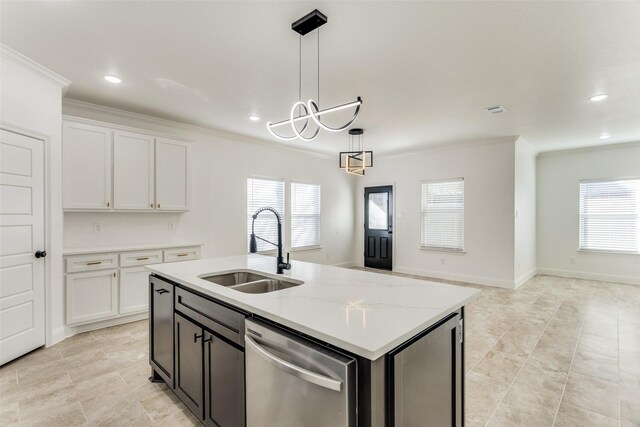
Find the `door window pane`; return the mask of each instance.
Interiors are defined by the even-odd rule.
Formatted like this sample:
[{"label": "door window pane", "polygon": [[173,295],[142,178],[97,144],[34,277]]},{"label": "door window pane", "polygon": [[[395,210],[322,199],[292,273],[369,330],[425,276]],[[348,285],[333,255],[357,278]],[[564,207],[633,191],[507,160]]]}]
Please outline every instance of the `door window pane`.
[{"label": "door window pane", "polygon": [[381,192],[379,193],[370,193],[368,199],[368,229],[387,230],[388,228],[388,192]]}]

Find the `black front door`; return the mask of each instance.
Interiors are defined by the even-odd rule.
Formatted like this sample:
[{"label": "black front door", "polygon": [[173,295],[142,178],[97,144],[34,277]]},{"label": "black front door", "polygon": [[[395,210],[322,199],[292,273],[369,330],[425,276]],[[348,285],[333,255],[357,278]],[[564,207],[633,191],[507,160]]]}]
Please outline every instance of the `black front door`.
[{"label": "black front door", "polygon": [[392,269],[392,237],[393,223],[393,191],[392,186],[365,187],[365,208],[364,261],[365,267],[369,267],[390,270]]}]

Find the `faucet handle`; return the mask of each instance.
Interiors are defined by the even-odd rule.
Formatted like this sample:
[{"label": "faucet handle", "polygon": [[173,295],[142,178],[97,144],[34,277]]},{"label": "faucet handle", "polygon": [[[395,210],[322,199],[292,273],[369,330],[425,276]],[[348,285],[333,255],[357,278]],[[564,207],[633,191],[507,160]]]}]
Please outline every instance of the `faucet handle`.
[{"label": "faucet handle", "polygon": [[285,269],[289,270],[291,269],[290,258],[290,252],[287,252],[287,257],[285,265]]}]

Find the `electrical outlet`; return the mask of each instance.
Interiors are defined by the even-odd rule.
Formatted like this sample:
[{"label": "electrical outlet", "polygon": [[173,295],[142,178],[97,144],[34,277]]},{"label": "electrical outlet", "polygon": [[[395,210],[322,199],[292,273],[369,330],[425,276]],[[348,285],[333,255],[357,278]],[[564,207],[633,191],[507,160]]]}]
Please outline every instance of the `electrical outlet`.
[{"label": "electrical outlet", "polygon": [[175,227],[173,222],[169,222],[168,225],[168,231],[174,231]]},{"label": "electrical outlet", "polygon": [[575,259],[573,256],[570,261],[572,263],[570,264],[575,264]]},{"label": "electrical outlet", "polygon": [[441,265],[445,265],[445,258],[441,258]]},{"label": "electrical outlet", "polygon": [[330,259],[330,255],[328,252],[326,255],[326,259],[329,260]]},{"label": "electrical outlet", "polygon": [[96,232],[101,232],[102,223],[94,223],[93,226],[93,231]]}]

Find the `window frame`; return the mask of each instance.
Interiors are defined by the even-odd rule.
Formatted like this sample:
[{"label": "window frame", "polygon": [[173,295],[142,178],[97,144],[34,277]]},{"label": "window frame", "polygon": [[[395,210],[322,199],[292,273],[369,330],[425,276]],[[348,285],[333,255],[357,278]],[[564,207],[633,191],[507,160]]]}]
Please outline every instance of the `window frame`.
[{"label": "window frame", "polygon": [[[288,214],[289,222],[288,220],[289,228],[289,247],[291,252],[310,250],[321,249],[322,247],[322,185],[317,182],[298,180],[293,179],[288,181],[288,195],[285,195],[285,200],[289,200],[288,207],[289,207]],[[292,198],[293,192],[292,188],[293,184],[312,185],[319,187],[318,216],[318,241],[316,245],[293,246],[293,203]]]},{"label": "window frame", "polygon": [[[584,179],[579,180],[578,185],[578,228],[577,230],[578,236],[577,252],[612,254],[619,255],[640,255],[640,177],[620,177],[618,178],[606,178]],[[582,245],[582,234],[583,220],[584,216],[582,212],[583,199],[582,198],[582,184],[595,183],[618,182],[621,181],[636,181],[636,185],[638,186],[638,191],[636,195],[636,220],[638,224],[638,240],[636,250],[597,249],[584,247]]]},{"label": "window frame", "polygon": [[[463,255],[466,254],[465,247],[465,224],[466,204],[465,177],[456,177],[454,178],[433,179],[427,180],[421,180],[420,185],[420,194],[419,198],[420,202],[420,250],[443,253]],[[423,242],[425,222],[424,217],[427,211],[423,210],[423,206],[424,202],[423,197],[425,185],[446,182],[462,182],[462,202],[461,245],[461,249],[429,246]]]}]

